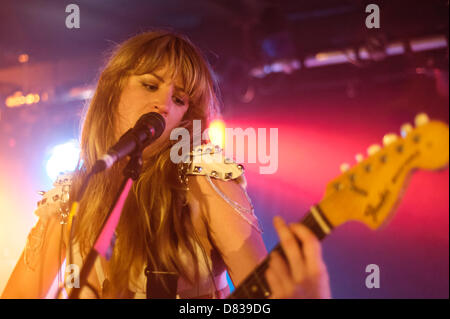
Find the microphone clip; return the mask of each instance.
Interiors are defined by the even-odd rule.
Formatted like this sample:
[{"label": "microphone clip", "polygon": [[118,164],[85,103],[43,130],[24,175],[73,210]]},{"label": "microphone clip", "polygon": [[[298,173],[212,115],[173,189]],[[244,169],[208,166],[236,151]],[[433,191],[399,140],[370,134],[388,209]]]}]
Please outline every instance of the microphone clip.
[{"label": "microphone clip", "polygon": [[138,153],[137,151],[130,155],[131,157],[127,165],[124,169],[123,172],[124,176],[128,176],[129,177],[134,181],[138,178],[141,172],[142,168],[143,161],[142,160],[142,151]]}]

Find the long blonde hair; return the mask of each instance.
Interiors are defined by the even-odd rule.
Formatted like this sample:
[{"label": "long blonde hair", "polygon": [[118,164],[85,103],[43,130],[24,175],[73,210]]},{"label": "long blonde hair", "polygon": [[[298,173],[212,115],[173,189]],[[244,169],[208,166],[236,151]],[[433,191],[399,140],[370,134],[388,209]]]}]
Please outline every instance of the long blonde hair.
[{"label": "long blonde hair", "polygon": [[[194,242],[201,244],[195,232],[186,203],[186,192],[178,180],[177,166],[170,159],[170,141],[166,141],[157,154],[144,163],[141,175],[135,183],[127,199],[117,230],[117,240],[109,268],[110,280],[114,290],[119,293],[127,290],[130,280],[135,282],[149,259],[154,267],[157,259],[169,271],[176,272],[192,284],[199,278],[198,259]],[[95,161],[116,142],[114,133],[117,123],[117,110],[121,93],[129,75],[150,73],[167,62],[174,75],[181,74],[186,92],[189,96],[189,107],[179,126],[187,128],[193,137],[192,120],[201,120],[202,127],[206,128],[210,118],[219,112],[219,107],[217,85],[210,67],[200,50],[184,36],[165,30],[157,30],[139,34],[125,41],[114,50],[99,78],[96,90],[84,117],[81,138],[81,154],[82,166],[76,171],[71,194],[72,199],[76,197],[81,185],[81,180],[92,167]],[[120,184],[124,165],[123,161],[110,170],[92,178],[80,204],[78,217],[74,227],[74,240],[79,243],[81,253],[85,255],[92,246]],[[195,277],[189,276],[191,272],[183,267],[180,250],[188,253],[194,262]]]}]

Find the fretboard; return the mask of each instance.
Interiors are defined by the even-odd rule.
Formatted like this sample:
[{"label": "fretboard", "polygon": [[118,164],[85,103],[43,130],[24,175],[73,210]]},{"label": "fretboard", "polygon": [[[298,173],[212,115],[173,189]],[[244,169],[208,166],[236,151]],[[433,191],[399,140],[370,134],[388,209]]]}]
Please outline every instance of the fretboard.
[{"label": "fretboard", "polygon": [[[265,278],[265,272],[269,265],[269,257],[266,257],[256,268],[251,274],[247,276],[244,280],[227,299],[265,299],[270,297],[271,292],[268,284]],[[320,240],[324,239],[332,228],[332,226],[327,219],[318,206],[314,206],[300,222],[309,228]],[[277,251],[286,261],[286,258],[280,244],[277,244],[271,251]]]}]

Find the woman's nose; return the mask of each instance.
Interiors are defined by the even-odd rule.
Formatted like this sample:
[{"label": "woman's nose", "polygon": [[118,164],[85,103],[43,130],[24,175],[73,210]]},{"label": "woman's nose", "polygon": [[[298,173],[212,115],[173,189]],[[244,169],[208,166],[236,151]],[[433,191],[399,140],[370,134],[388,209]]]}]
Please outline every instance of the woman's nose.
[{"label": "woman's nose", "polygon": [[159,113],[164,116],[167,116],[169,112],[172,105],[172,98],[171,100],[172,93],[170,89],[165,91],[161,90],[157,96],[153,104],[153,108]]},{"label": "woman's nose", "polygon": [[167,104],[162,103],[158,103],[153,105],[153,109],[152,111],[160,114],[165,117],[168,115],[168,109],[166,105]]}]

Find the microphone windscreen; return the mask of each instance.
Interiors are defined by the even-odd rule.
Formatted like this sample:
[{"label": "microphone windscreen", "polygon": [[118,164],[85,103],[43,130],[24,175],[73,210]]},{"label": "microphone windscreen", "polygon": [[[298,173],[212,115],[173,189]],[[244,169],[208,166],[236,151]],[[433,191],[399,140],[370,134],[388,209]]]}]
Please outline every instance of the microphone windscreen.
[{"label": "microphone windscreen", "polygon": [[155,139],[161,136],[165,128],[166,123],[163,117],[163,116],[156,112],[150,112],[141,116],[136,125],[136,127],[142,125],[144,125],[150,128],[154,128],[154,133],[152,139]]}]

